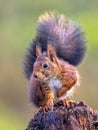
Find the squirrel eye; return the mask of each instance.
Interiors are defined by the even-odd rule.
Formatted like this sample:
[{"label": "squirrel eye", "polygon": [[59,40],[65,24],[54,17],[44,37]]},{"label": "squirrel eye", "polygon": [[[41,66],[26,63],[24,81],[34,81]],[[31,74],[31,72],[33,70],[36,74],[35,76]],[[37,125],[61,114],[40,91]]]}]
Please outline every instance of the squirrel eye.
[{"label": "squirrel eye", "polygon": [[43,63],[42,66],[42,67],[46,69],[47,67],[48,69],[48,64],[47,63]]}]

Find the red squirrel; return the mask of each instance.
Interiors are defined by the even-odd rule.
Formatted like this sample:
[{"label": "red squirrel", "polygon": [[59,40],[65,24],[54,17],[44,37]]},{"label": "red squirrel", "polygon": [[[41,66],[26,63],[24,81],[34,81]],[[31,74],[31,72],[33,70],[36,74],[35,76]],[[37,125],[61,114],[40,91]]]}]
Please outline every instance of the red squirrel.
[{"label": "red squirrel", "polygon": [[30,99],[36,106],[41,107],[41,108],[46,110],[48,109],[52,109],[54,104],[60,101],[64,101],[66,103],[68,99],[72,94],[79,83],[79,76],[78,71],[76,67],[82,60],[85,56],[86,48],[85,36],[83,31],[79,25],[77,25],[77,23],[70,19],[66,18],[62,15],[61,16],[55,13],[51,12],[50,13],[46,13],[40,17],[39,18],[37,28],[37,33],[35,38],[32,42],[30,46],[27,50],[24,61],[24,71],[26,76],[29,81],[29,85]]}]

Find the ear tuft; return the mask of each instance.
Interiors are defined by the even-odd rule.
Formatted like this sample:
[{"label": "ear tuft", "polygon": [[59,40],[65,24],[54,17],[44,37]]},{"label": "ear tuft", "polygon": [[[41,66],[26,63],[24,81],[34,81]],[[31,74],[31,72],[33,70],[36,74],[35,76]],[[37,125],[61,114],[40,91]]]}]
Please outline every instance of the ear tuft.
[{"label": "ear tuft", "polygon": [[55,51],[50,43],[49,45],[48,43],[47,48],[47,56],[53,63],[54,61],[54,59],[56,55]]},{"label": "ear tuft", "polygon": [[61,68],[58,57],[57,57],[55,49],[53,48],[51,44],[48,44],[47,47],[47,52],[46,53],[48,58],[53,62],[60,68]]}]

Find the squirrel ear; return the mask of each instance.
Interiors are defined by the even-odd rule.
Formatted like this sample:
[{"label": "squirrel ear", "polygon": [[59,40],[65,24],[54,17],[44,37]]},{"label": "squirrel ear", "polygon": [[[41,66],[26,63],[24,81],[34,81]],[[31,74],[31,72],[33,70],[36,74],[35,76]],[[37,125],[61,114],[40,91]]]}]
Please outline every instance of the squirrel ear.
[{"label": "squirrel ear", "polygon": [[48,44],[47,47],[47,57],[53,62],[55,62],[59,67],[58,59],[55,51],[51,44]]},{"label": "squirrel ear", "polygon": [[41,49],[39,45],[36,45],[36,55],[37,57],[41,55],[42,53]]},{"label": "squirrel ear", "polygon": [[52,61],[54,61],[54,55],[55,51],[51,45],[52,44],[48,44],[47,47],[47,57]]}]

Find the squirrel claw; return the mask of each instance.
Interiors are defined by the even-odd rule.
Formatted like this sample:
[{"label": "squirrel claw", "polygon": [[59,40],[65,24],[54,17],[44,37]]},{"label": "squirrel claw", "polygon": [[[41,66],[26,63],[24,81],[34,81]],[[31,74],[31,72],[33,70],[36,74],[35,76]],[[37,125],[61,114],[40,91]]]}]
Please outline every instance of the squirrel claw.
[{"label": "squirrel claw", "polygon": [[40,107],[40,111],[48,111],[54,109],[51,107],[52,108],[45,106],[44,107]]},{"label": "squirrel claw", "polygon": [[69,107],[74,108],[75,106],[74,101],[72,100],[63,100],[62,102],[64,106],[66,106],[68,109]]},{"label": "squirrel claw", "polygon": [[40,107],[40,110],[45,111],[53,110],[53,101],[50,100],[47,102],[48,103]]}]

